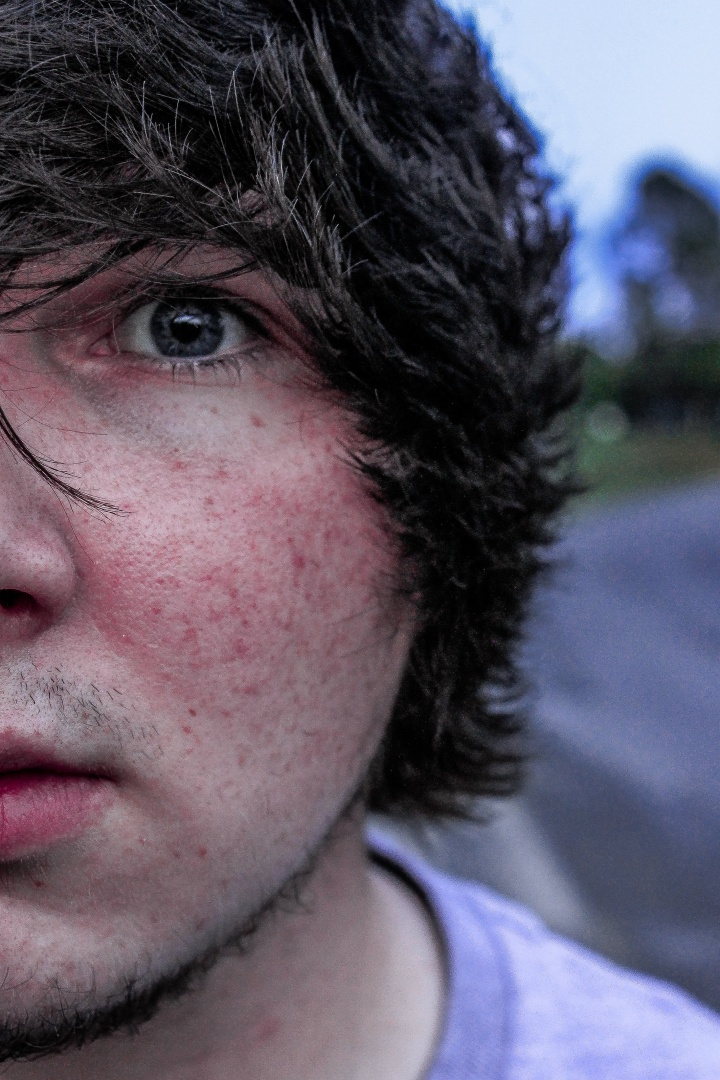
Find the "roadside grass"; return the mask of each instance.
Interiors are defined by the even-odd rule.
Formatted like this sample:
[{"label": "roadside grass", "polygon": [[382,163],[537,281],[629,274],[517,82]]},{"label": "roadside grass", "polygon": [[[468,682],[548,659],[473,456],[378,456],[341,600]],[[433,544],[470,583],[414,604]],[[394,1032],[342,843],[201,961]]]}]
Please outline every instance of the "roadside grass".
[{"label": "roadside grass", "polygon": [[578,468],[582,482],[587,485],[588,491],[578,500],[577,507],[579,511],[616,499],[675,485],[712,475],[720,476],[720,431],[711,432],[701,430],[676,434],[631,430],[619,437],[609,440],[596,439],[586,432],[581,435],[578,451]]}]

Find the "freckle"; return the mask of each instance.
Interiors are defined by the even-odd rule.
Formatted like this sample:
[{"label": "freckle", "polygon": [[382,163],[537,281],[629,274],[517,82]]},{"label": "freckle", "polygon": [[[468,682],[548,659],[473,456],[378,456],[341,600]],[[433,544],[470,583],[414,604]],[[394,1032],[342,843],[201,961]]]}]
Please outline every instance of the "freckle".
[{"label": "freckle", "polygon": [[188,710],[188,714],[193,717],[196,717],[197,714],[195,709],[189,708]]},{"label": "freckle", "polygon": [[199,846],[197,853],[199,858],[205,858],[207,854],[207,850],[206,847],[202,846],[200,848]]},{"label": "freckle", "polygon": [[254,414],[252,414],[250,418],[253,426],[257,428],[263,428],[267,426],[265,421],[260,417]]}]

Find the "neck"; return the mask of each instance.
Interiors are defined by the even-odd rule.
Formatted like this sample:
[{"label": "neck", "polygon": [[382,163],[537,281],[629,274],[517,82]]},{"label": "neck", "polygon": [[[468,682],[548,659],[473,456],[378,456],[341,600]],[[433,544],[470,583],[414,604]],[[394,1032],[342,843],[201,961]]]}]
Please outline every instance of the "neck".
[{"label": "neck", "polygon": [[260,926],[247,954],[223,956],[198,986],[179,1001],[168,1003],[133,1036],[117,1035],[60,1055],[13,1067],[13,1080],[127,1080],[225,1080],[229,1077],[246,1080],[417,1080],[429,1061],[439,1025],[443,981],[440,953],[429,918],[414,895],[384,872],[374,868],[367,857],[361,820],[352,820],[327,844],[302,889],[301,902],[290,910],[277,906]]}]

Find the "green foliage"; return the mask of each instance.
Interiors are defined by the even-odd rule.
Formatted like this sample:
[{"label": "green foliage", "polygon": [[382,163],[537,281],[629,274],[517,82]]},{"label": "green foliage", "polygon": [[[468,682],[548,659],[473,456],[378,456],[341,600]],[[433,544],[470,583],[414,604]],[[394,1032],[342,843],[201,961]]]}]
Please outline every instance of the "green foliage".
[{"label": "green foliage", "polygon": [[667,433],[655,431],[630,431],[624,438],[603,442],[590,436],[585,429],[580,431],[578,451],[578,470],[581,480],[586,486],[586,494],[578,501],[577,508],[582,510],[599,502],[694,480],[709,475],[720,475],[720,437],[708,432]]},{"label": "green foliage", "polygon": [[578,472],[590,491],[585,502],[720,471],[720,210],[712,188],[679,165],[652,162],[638,169],[628,206],[610,233],[616,277],[622,295],[617,336],[628,344],[624,357],[609,357],[587,340],[566,340],[559,345],[568,358],[581,364],[584,375],[584,392],[572,418],[578,441]]}]

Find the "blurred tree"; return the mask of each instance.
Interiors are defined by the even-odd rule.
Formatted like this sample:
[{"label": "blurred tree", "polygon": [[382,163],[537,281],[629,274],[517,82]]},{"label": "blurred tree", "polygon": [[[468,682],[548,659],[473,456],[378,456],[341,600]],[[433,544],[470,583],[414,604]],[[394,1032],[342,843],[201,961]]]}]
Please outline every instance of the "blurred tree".
[{"label": "blurred tree", "polygon": [[615,233],[613,245],[624,295],[628,328],[635,355],[655,351],[656,346],[670,338],[704,340],[720,338],[720,212],[715,201],[705,189],[677,167],[649,164],[638,175],[629,213]]},{"label": "blurred tree", "polygon": [[677,166],[650,163],[639,169],[629,209],[612,235],[612,246],[624,300],[625,333],[630,349],[620,377],[609,390],[633,422],[672,428],[714,427],[720,423],[720,208],[708,188]]}]

